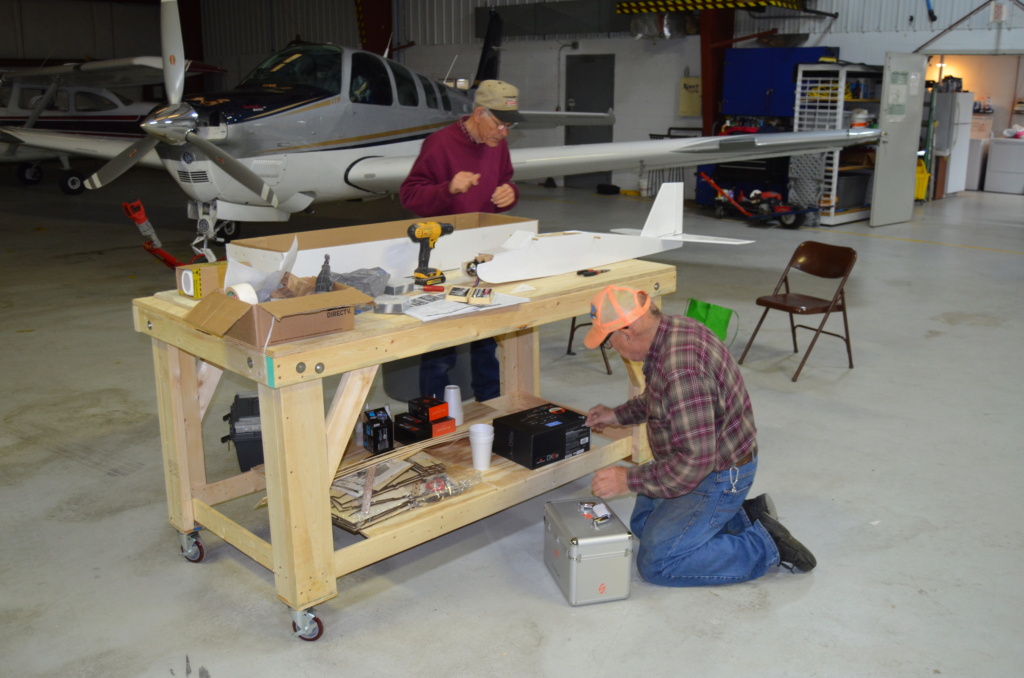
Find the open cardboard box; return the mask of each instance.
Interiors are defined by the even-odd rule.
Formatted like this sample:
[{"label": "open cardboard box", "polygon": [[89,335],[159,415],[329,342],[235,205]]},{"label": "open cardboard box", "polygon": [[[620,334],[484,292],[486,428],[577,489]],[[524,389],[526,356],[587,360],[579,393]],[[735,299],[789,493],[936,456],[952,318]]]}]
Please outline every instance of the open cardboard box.
[{"label": "open cardboard box", "polygon": [[324,262],[324,255],[329,253],[331,269],[337,273],[366,268],[380,267],[389,272],[393,278],[410,277],[418,265],[419,245],[409,238],[408,230],[411,225],[428,221],[454,224],[454,233],[440,237],[430,255],[430,266],[443,270],[460,269],[463,263],[472,260],[479,252],[498,248],[516,231],[538,232],[538,220],[486,213],[468,213],[421,219],[412,217],[405,220],[235,240],[226,245],[228,259],[267,273],[278,271],[293,241],[298,240],[298,255],[290,273],[299,276],[317,276]]},{"label": "open cardboard box", "polygon": [[259,349],[289,341],[352,329],[355,323],[355,305],[373,302],[372,298],[353,288],[344,286],[341,290],[273,301],[252,305],[219,291],[204,297],[185,317],[185,321],[204,332],[220,337],[231,337]]}]

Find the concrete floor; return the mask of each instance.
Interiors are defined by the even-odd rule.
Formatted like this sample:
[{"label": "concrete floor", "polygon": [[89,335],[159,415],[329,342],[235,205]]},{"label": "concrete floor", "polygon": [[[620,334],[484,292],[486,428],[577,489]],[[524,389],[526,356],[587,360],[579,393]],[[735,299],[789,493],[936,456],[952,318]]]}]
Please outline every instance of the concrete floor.
[{"label": "concrete floor", "polygon": [[[848,289],[856,368],[847,370],[842,342],[823,337],[796,384],[784,316],[771,315],[742,369],[755,407],[762,457],[754,492],[771,492],[785,524],[816,553],[819,567],[807,575],[778,570],[755,582],[724,588],[666,590],[635,579],[630,600],[578,608],[568,606],[541,561],[543,502],[589,493],[588,477],[339,580],[339,597],[316,608],[327,629],[316,644],[293,639],[286,607],[274,597],[272,574],[208,533],[204,563],[186,563],[166,515],[149,341],[132,331],[130,299],[173,287],[171,272],[148,256],[118,202],[142,198],[169,251],[184,256],[191,234],[181,197],[163,174],[139,170],[101,192],[67,198],[48,182],[28,190],[0,181],[3,368],[0,441],[0,652],[4,675],[31,676],[482,676],[622,676],[983,676],[1016,675],[1024,661],[1021,505],[1016,482],[1023,474],[1021,401],[1023,314],[1024,197],[971,192],[916,208],[913,222],[874,230],[863,223],[820,229],[762,229],[687,212],[687,231],[758,240],[742,248],[690,244],[659,259],[679,266],[679,291],[664,306],[677,313],[689,295],[738,310],[740,324],[732,351],[739,355],[758,317],[753,298],[770,290],[794,247],[805,238],[854,247],[861,255]],[[528,186],[515,214],[539,218],[544,230],[642,226],[650,201]],[[565,355],[566,324],[542,332],[542,372],[546,396],[580,407],[622,401],[623,369],[608,377],[597,351]],[[246,234],[402,218],[393,203],[332,206],[284,225],[253,227]],[[222,384],[204,428],[212,475],[237,469],[220,417],[243,382]],[[244,499],[239,520],[266,520]],[[623,496],[611,505],[626,517],[633,499]]]}]

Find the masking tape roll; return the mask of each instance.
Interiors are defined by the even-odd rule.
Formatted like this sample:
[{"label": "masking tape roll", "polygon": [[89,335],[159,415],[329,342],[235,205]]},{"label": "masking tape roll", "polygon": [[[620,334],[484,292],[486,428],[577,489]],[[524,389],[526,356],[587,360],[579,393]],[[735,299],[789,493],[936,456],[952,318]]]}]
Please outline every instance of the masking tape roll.
[{"label": "masking tape roll", "polygon": [[409,308],[410,302],[408,297],[389,295],[382,295],[374,299],[375,306],[373,312],[381,314],[402,314]]},{"label": "masking tape roll", "polygon": [[194,273],[190,270],[186,270],[181,272],[181,293],[186,296],[191,297],[195,297],[194,278]]},{"label": "masking tape roll", "polygon": [[258,297],[252,285],[247,283],[241,283],[229,287],[227,290],[227,296],[235,297],[242,301],[254,305],[258,303]]}]

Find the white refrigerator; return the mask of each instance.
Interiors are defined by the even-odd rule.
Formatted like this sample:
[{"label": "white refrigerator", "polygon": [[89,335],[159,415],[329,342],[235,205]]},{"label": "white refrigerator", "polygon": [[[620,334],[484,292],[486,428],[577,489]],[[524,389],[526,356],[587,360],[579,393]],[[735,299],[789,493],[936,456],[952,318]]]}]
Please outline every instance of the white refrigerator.
[{"label": "white refrigerator", "polygon": [[966,188],[974,94],[959,92],[957,93],[938,93],[936,97],[936,107],[935,118],[937,122],[933,146],[936,155],[948,157],[945,192],[946,196],[962,191]]}]

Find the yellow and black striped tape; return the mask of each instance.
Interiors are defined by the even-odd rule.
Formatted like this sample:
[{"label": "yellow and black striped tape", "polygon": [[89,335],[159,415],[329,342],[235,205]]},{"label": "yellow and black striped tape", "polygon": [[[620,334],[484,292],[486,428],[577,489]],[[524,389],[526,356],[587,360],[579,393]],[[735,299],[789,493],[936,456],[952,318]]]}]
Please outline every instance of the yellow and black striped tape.
[{"label": "yellow and black striped tape", "polygon": [[638,0],[616,3],[616,13],[623,14],[678,11],[709,9],[744,9],[766,7],[776,7],[797,10],[802,9],[800,0],[759,0],[755,1],[703,0]]}]

